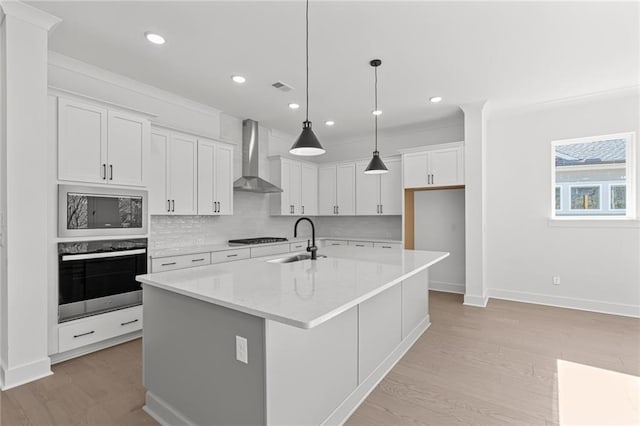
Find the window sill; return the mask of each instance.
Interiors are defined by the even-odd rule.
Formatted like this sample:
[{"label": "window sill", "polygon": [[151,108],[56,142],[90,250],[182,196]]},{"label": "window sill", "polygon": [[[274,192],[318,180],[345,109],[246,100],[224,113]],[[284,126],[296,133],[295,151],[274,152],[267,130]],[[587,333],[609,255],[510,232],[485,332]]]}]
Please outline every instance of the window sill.
[{"label": "window sill", "polygon": [[615,219],[611,218],[593,219],[571,218],[561,219],[548,219],[548,226],[553,227],[580,228],[640,228],[640,220],[636,219],[621,218]]}]

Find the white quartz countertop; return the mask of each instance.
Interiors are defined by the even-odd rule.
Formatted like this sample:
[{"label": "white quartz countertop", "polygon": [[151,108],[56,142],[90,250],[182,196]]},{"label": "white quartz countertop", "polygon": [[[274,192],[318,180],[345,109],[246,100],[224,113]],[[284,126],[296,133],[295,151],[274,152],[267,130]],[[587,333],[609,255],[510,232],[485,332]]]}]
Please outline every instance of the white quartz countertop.
[{"label": "white quartz countertop", "polygon": [[336,246],[321,249],[319,254],[328,256],[315,261],[307,260],[285,264],[267,262],[269,260],[296,254],[292,253],[138,276],[137,280],[145,284],[267,319],[306,329],[314,327],[342,313],[447,257],[450,253],[414,250],[397,250],[389,251],[370,248],[358,248],[346,246]]},{"label": "white quartz countertop", "polygon": [[[248,248],[268,246],[278,245],[301,242],[306,242],[310,237],[302,238],[290,238],[286,241],[268,243],[245,245],[231,245],[224,243],[220,244],[198,245],[170,248],[148,249],[150,257],[155,258],[211,252]],[[359,241],[367,242],[396,243],[400,244],[401,240],[394,240],[370,238],[350,237],[316,237],[316,243],[323,240]]]}]

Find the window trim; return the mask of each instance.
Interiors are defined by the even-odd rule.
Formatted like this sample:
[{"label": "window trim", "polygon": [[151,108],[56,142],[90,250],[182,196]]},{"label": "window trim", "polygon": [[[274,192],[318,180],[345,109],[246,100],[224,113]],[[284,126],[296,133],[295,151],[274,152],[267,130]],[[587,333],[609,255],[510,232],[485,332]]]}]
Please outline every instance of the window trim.
[{"label": "window trim", "polygon": [[[609,210],[614,211],[621,211],[626,209],[626,203],[628,200],[628,196],[627,194],[628,190],[626,182],[622,184],[618,183],[616,184],[610,184],[609,187]],[[613,194],[613,188],[616,187],[625,187],[625,209],[617,209],[613,207],[613,203],[614,199]]]},{"label": "window trim", "polygon": [[[567,185],[569,192],[569,212],[599,212],[603,211],[603,193],[602,189],[603,185],[600,183],[592,184],[583,184],[579,184]],[[598,187],[599,202],[599,206],[597,209],[593,208],[589,209],[574,209],[572,206],[572,188],[590,188],[593,187]]]},{"label": "window trim", "polygon": [[[550,158],[551,185],[549,193],[550,195],[550,222],[557,221],[561,222],[572,221],[589,221],[593,222],[604,221],[636,221],[638,216],[637,211],[636,188],[636,170],[638,166],[636,154],[636,133],[632,131],[630,132],[625,132],[585,137],[566,139],[551,141]],[[556,172],[555,157],[557,146],[579,143],[587,143],[600,141],[607,139],[625,139],[627,143],[625,163],[626,173],[626,210],[625,215],[590,215],[586,214],[568,215],[556,215],[555,202]],[[601,199],[600,206],[602,210],[602,199]],[[601,190],[600,197],[603,195]]]}]

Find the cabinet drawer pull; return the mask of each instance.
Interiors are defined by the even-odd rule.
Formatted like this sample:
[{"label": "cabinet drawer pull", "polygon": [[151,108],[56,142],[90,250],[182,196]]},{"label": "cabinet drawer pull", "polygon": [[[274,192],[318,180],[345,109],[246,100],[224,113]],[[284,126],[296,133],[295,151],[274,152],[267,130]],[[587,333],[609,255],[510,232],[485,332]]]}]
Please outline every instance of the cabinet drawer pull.
[{"label": "cabinet drawer pull", "polygon": [[73,338],[78,338],[84,336],[90,335],[96,332],[93,329],[92,331],[76,335],[73,336]]},{"label": "cabinet drawer pull", "polygon": [[389,246],[382,246],[382,248],[389,248],[389,249],[393,247]]},{"label": "cabinet drawer pull", "polygon": [[342,244],[339,243],[331,243],[332,246],[338,246]]},{"label": "cabinet drawer pull", "polygon": [[192,259],[192,262],[196,262],[203,261],[206,259],[204,258],[200,258],[198,259]]},{"label": "cabinet drawer pull", "polygon": [[121,323],[121,326],[123,326],[135,323],[139,321],[139,319],[135,319],[133,320]]},{"label": "cabinet drawer pull", "polygon": [[164,263],[160,265],[162,266],[167,266],[176,265],[176,262],[168,262],[170,263]]},{"label": "cabinet drawer pull", "polygon": [[365,247],[365,246],[361,244],[357,244],[354,246],[359,247]]},{"label": "cabinet drawer pull", "polygon": [[226,256],[227,258],[236,257],[239,255],[237,254],[231,254]]}]

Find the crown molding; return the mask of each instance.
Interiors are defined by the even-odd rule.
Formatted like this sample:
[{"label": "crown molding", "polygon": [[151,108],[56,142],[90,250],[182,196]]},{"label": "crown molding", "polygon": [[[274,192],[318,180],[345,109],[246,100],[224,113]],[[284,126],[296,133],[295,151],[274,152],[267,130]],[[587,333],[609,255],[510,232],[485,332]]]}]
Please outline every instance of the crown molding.
[{"label": "crown molding", "polygon": [[41,28],[49,32],[63,20],[55,16],[29,5],[16,0],[0,0],[0,7],[2,10],[3,15],[0,20],[4,19],[4,16],[12,16]]},{"label": "crown molding", "polygon": [[106,70],[53,51],[49,51],[48,62],[50,66],[61,69],[81,74],[87,77],[114,85],[121,88],[165,102],[167,102],[199,113],[211,115],[219,115],[223,112],[216,108],[196,102],[176,94],[138,81]]},{"label": "crown molding", "polygon": [[499,117],[515,115],[529,112],[538,111],[547,108],[557,107],[567,105],[585,103],[596,100],[600,100],[613,99],[631,96],[640,96],[640,85],[633,85],[578,95],[527,104],[503,104],[492,102],[488,110],[490,117]]}]

